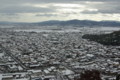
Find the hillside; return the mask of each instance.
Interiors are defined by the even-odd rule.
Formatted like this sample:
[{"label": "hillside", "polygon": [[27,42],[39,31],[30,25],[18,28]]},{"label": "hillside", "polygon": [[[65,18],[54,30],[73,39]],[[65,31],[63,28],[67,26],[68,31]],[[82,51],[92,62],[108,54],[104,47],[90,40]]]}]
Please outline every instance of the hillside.
[{"label": "hillside", "polygon": [[115,31],[115,32],[108,34],[94,35],[96,34],[92,35],[94,34],[89,34],[83,35],[83,38],[86,39],[93,41],[95,41],[104,45],[109,45],[116,46],[120,46],[120,31]]}]

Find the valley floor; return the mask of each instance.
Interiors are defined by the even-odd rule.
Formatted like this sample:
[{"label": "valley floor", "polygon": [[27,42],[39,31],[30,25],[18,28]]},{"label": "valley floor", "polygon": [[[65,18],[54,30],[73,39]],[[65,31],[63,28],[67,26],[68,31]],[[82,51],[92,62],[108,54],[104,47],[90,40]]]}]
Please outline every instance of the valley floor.
[{"label": "valley floor", "polygon": [[59,30],[41,31],[37,30],[37,32],[35,31],[26,31],[9,29],[0,29],[0,78],[2,78],[2,80],[30,80],[28,79],[35,80],[47,79],[54,80],[75,80],[73,79],[79,77],[79,74],[85,70],[90,70],[94,69],[100,71],[102,80],[109,79],[113,79],[117,76],[116,75],[120,73],[120,52],[118,48],[120,48],[119,46],[105,46],[101,44],[92,41],[88,41],[88,40],[82,38],[83,35],[87,33],[97,33],[97,34],[102,32],[106,33],[104,31],[100,31],[96,29],[78,28],[80,29],[75,28],[77,29],[63,30],[65,31]]}]

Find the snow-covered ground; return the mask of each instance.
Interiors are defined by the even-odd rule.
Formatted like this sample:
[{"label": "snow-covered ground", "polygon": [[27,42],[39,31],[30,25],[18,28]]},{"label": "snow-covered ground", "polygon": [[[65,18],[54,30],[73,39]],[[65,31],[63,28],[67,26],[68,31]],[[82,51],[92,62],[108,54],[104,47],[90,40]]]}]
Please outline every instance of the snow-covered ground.
[{"label": "snow-covered ground", "polygon": [[93,30],[93,34],[94,32],[107,33],[111,33],[111,32],[120,30],[120,27],[92,27],[94,28],[90,28],[91,33]]},{"label": "snow-covered ground", "polygon": [[[70,76],[70,75],[74,74],[73,72],[85,70],[83,69],[97,69],[102,71],[100,72],[106,72],[106,74],[108,73],[115,74],[119,72],[118,70],[120,70],[120,66],[118,62],[119,60],[118,56],[120,56],[119,53],[120,53],[118,49],[114,46],[109,46],[107,47],[98,43],[86,40],[82,38],[83,33],[84,34],[95,33],[103,33],[110,32],[118,30],[120,30],[120,28],[116,27],[117,28],[109,27],[83,27],[81,28],[72,28],[50,29],[10,29],[15,31],[16,32],[8,31],[4,31],[0,30],[0,42],[5,48],[10,50],[17,58],[18,56],[20,60],[25,63],[31,68],[31,69],[25,74],[29,76],[30,74],[32,77],[36,77],[39,73],[39,78],[42,74],[42,76],[49,76],[45,74],[51,74],[52,76],[54,75],[50,73],[58,73],[58,77],[62,77],[63,74]],[[20,70],[19,68],[20,63],[18,63],[18,61],[12,60],[13,59],[9,57],[11,56],[2,55],[4,54],[0,53],[1,59],[2,60],[6,62],[6,65],[10,64],[16,67],[15,68],[11,67],[9,68],[12,70],[16,69]],[[29,52],[31,54],[23,54],[24,50],[25,52]],[[28,33],[30,32],[38,32],[36,33]],[[16,63],[19,64],[18,66],[13,63]],[[21,77],[20,79],[23,80],[25,80]],[[32,67],[35,67],[35,69],[32,69]],[[53,66],[55,65],[60,65],[58,66]],[[0,77],[4,77],[2,76],[0,75]],[[4,69],[4,67],[1,68]],[[16,75],[18,75],[17,72]],[[104,74],[103,74],[103,75],[107,76]],[[110,77],[112,77],[111,74]],[[41,68],[39,67],[42,66]]]},{"label": "snow-covered ground", "polygon": [[72,29],[60,30],[47,30],[35,29],[18,29],[14,31],[19,32],[19,31],[32,32],[78,32],[81,31],[76,29]]},{"label": "snow-covered ground", "polygon": [[66,32],[83,32],[88,33],[86,32],[91,33],[110,33],[114,31],[120,30],[120,27],[81,27],[79,28],[67,28],[63,29],[65,28],[59,30],[58,28],[58,30],[54,30],[49,28],[50,29],[40,29],[42,28],[38,29],[12,29],[17,32],[23,31],[28,32],[59,32],[59,33],[63,32],[61,33]]}]

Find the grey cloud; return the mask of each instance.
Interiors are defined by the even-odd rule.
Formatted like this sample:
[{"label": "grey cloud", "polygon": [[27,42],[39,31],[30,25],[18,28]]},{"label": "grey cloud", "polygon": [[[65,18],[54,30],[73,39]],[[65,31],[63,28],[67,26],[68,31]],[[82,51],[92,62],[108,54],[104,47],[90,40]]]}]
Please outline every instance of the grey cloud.
[{"label": "grey cloud", "polygon": [[56,14],[37,14],[34,16],[41,17],[41,16],[44,17],[42,16],[47,17],[58,16],[57,14]]},{"label": "grey cloud", "polygon": [[[100,13],[120,13],[120,8],[118,7],[120,7],[119,3],[120,5],[120,0],[0,0],[0,13],[26,13],[30,12],[28,13],[41,12],[45,13],[48,12],[54,12],[56,7],[44,8],[37,8],[33,7],[23,6],[23,4],[28,3],[41,4],[45,3],[43,4],[54,3],[74,3],[79,4],[77,3],[82,4],[83,4],[89,7],[97,8],[98,9]],[[96,4],[92,4],[92,2],[104,2],[104,4],[98,4],[100,5]],[[82,13],[95,13],[97,12],[93,12],[85,11]],[[91,4],[87,4],[83,3],[86,2],[87,1],[91,2]],[[57,8],[59,8],[58,6]]]},{"label": "grey cloud", "polygon": [[1,13],[0,15],[5,16],[18,16],[20,14],[12,13]]},{"label": "grey cloud", "polygon": [[80,13],[87,14],[98,14],[100,12],[96,11],[86,11],[88,10],[82,12]]},{"label": "grey cloud", "polygon": [[120,2],[114,2],[112,3],[107,3],[103,5],[100,7],[98,7],[99,11],[99,12],[104,13],[120,13],[120,4],[119,6]]},{"label": "grey cloud", "polygon": [[53,17],[62,16],[67,16],[71,14],[77,15],[76,14],[78,13],[72,12],[70,13],[63,13],[59,14],[49,13],[40,14],[36,14],[35,16],[39,17],[43,16],[41,17],[51,17],[55,16]]},{"label": "grey cloud", "polygon": [[28,3],[36,3],[40,4],[44,3],[48,4],[46,3],[70,3],[83,2],[89,1],[92,2],[120,2],[120,0],[0,0],[0,6],[1,6],[5,5],[3,6],[11,5],[21,4]]},{"label": "grey cloud", "polygon": [[[84,11],[81,13],[90,14],[100,13],[107,14],[105,13],[111,14],[116,13],[120,13],[120,4],[119,6],[120,2],[120,1],[116,2],[118,0],[110,2],[111,0],[107,2],[105,2],[102,4],[95,4],[93,5],[92,3],[87,5],[88,7],[98,9],[98,11]],[[106,1],[107,1],[108,0],[106,0]]]},{"label": "grey cloud", "polygon": [[9,13],[7,14],[14,13],[30,13],[41,12],[45,13],[43,12],[52,12],[56,11],[50,8],[43,8],[31,7],[17,6],[10,6],[12,7],[0,8],[0,13]]}]

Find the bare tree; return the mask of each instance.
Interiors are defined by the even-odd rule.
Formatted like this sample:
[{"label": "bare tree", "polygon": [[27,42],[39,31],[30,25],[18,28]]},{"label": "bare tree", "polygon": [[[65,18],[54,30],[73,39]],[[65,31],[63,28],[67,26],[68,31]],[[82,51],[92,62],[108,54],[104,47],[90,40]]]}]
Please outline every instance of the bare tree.
[{"label": "bare tree", "polygon": [[76,80],[102,80],[100,76],[100,72],[97,70],[88,70],[84,71],[84,72],[80,74],[80,78]]}]

